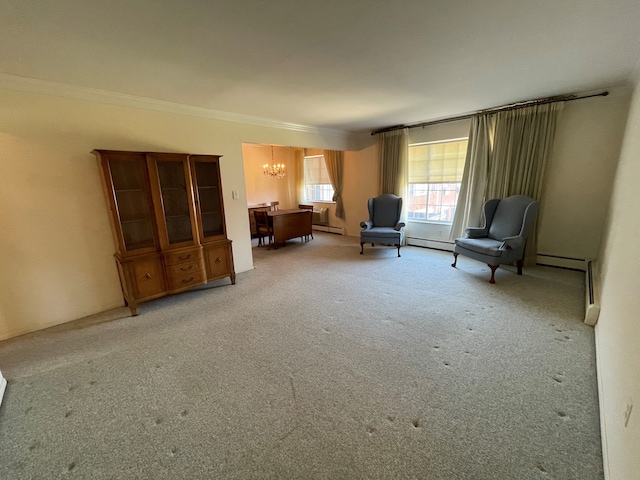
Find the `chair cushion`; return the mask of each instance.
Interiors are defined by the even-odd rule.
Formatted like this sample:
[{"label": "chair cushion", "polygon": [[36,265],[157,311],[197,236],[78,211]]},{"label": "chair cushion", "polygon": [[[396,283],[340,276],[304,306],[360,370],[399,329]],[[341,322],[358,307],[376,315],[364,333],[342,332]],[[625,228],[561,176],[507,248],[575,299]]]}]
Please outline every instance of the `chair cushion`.
[{"label": "chair cushion", "polygon": [[500,257],[503,252],[499,249],[503,242],[497,240],[486,238],[475,239],[471,238],[456,238],[454,243],[466,249],[477,253],[494,257]]},{"label": "chair cushion", "polygon": [[[402,232],[395,229],[391,227],[374,227],[369,229],[363,230],[361,232],[361,239],[377,238],[378,239],[387,239],[391,242],[398,242],[402,237]],[[378,242],[384,240],[377,240]]]}]

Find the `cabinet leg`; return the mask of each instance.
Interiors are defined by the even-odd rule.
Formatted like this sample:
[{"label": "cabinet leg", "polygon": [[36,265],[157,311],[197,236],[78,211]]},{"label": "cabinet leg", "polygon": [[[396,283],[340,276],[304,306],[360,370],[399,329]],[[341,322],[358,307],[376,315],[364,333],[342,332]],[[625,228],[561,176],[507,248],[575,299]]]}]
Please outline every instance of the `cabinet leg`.
[{"label": "cabinet leg", "polygon": [[132,316],[137,316],[137,305],[129,304],[129,308],[131,312]]}]

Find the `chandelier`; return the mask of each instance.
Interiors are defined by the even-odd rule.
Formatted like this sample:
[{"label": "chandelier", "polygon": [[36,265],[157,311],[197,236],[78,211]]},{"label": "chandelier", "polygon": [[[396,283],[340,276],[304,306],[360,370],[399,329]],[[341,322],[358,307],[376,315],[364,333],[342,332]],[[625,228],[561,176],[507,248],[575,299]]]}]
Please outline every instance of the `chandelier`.
[{"label": "chandelier", "polygon": [[285,175],[285,164],[277,164],[274,162],[274,158],[273,146],[271,147],[272,159],[271,164],[263,164],[263,171],[264,175],[273,177],[278,178],[283,178]]}]

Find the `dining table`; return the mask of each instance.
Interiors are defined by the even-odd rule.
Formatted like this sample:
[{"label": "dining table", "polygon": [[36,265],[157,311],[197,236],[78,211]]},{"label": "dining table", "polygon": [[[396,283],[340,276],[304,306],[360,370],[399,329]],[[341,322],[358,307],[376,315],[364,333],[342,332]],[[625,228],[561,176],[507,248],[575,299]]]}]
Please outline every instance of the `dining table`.
[{"label": "dining table", "polygon": [[281,243],[284,247],[285,241],[300,237],[302,242],[307,242],[312,234],[312,210],[294,208],[292,209],[284,209],[268,211],[267,214],[269,222],[273,230],[273,240],[276,250]]}]

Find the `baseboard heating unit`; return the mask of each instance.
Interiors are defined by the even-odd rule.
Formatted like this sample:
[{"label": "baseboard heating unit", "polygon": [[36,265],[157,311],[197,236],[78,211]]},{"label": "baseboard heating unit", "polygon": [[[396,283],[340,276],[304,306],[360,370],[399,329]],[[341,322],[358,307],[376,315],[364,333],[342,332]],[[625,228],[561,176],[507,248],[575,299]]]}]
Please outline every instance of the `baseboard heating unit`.
[{"label": "baseboard heating unit", "polygon": [[596,273],[594,271],[593,261],[588,260],[585,275],[585,317],[584,322],[591,326],[595,326],[598,320],[600,310],[599,287]]},{"label": "baseboard heating unit", "polygon": [[333,226],[327,225],[315,225],[316,224],[312,225],[312,230],[337,234],[341,235],[345,235],[345,229],[342,227]]},{"label": "baseboard heating unit", "polygon": [[2,403],[2,401],[7,384],[7,382],[5,378],[2,375],[1,370],[0,373],[0,406]]}]

